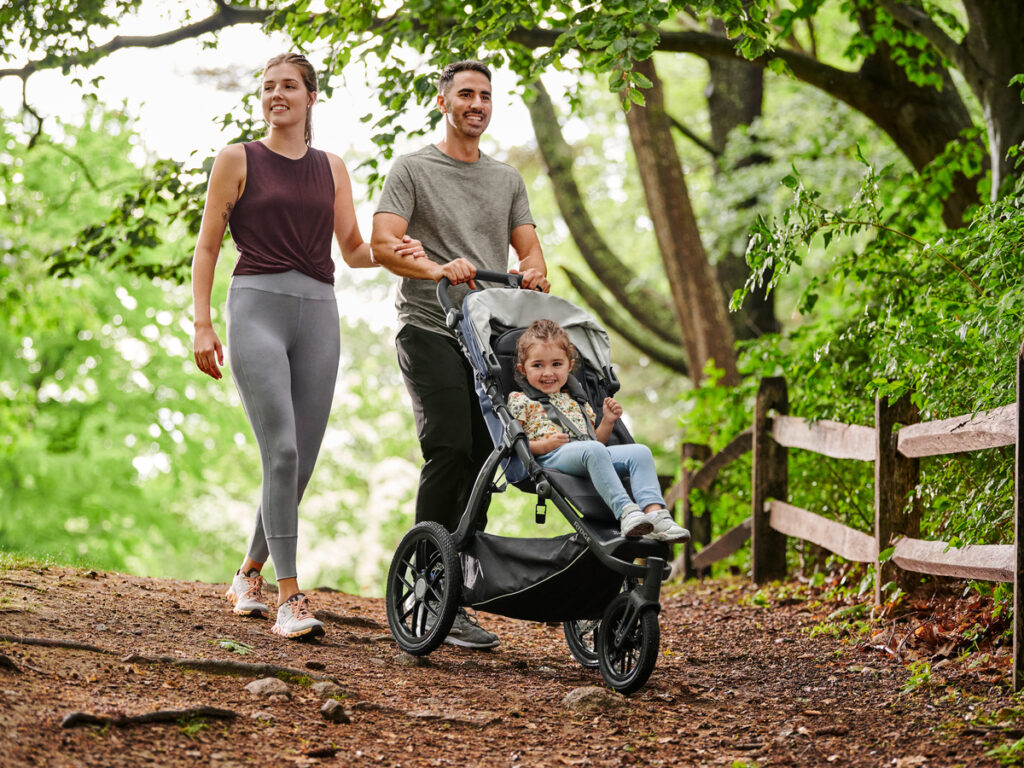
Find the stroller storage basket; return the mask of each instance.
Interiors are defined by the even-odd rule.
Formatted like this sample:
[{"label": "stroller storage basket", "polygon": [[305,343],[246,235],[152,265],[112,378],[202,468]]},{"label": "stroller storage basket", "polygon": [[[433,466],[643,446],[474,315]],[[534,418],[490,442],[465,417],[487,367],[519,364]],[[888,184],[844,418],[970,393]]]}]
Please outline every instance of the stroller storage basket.
[{"label": "stroller storage basket", "polygon": [[558,621],[600,618],[606,606],[622,588],[624,577],[603,565],[590,551],[585,540],[577,533],[551,538],[509,538],[478,532],[461,555],[463,575],[463,604],[509,617],[535,621]]}]

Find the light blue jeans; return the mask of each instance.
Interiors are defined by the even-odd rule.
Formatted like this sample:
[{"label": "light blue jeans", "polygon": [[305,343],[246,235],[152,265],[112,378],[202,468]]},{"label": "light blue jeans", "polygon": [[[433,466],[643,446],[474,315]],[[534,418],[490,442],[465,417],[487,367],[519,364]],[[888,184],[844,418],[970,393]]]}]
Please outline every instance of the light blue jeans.
[{"label": "light blue jeans", "polygon": [[635,502],[642,510],[651,504],[665,505],[660,489],[652,454],[647,445],[633,444],[607,446],[597,441],[571,441],[551,452],[536,457],[540,466],[572,475],[590,478],[599,494],[612,510],[616,518],[620,518],[625,507],[633,503],[620,480],[617,469],[627,471]]}]

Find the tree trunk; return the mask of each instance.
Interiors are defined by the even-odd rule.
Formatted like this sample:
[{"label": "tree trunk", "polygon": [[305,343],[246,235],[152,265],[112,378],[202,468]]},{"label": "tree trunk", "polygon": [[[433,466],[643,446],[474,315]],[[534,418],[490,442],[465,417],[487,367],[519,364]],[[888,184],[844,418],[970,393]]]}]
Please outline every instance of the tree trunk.
[{"label": "tree trunk", "polygon": [[1014,177],[1014,160],[1007,157],[1008,150],[1024,141],[1024,106],[1021,102],[1022,85],[1010,85],[1011,78],[1024,72],[1024,4],[1019,0],[976,0],[964,3],[969,18],[969,28],[962,44],[967,56],[975,66],[965,67],[964,73],[971,88],[980,101],[985,116],[993,181],[991,192],[992,201],[1005,191],[1005,181]]},{"label": "tree trunk", "polygon": [[[705,93],[708,102],[711,131],[711,145],[720,152],[725,149],[729,134],[739,125],[748,125],[762,113],[763,89],[763,69],[742,59],[710,58],[707,60],[709,71],[709,83]],[[721,20],[715,18],[710,21],[710,28],[713,33],[725,37],[725,28]]]},{"label": "tree trunk", "polygon": [[[797,79],[816,87],[864,114],[889,136],[918,171],[943,152],[949,142],[959,138],[961,132],[974,124],[947,71],[941,69],[942,89],[912,84],[898,65],[887,57],[891,50],[880,42],[875,52],[858,72],[849,72],[826,64],[802,52],[778,48],[753,59],[752,63],[765,68],[774,58],[784,61]],[[663,32],[657,50],[692,53],[707,58],[741,59],[735,42],[707,32]],[[959,177],[953,195],[945,202],[943,216],[949,227],[961,226],[966,208],[978,201],[974,181]]]},{"label": "tree trunk", "polygon": [[[709,69],[709,83],[706,91],[711,129],[711,146],[720,154],[724,151],[729,136],[736,127],[750,125],[762,112],[764,72],[760,67],[738,59],[711,58],[707,60]],[[740,309],[729,315],[736,338],[745,339],[779,331],[779,324],[775,315],[774,295],[767,290],[767,286],[757,286],[748,292]],[[720,253],[716,266],[716,275],[727,299],[746,284],[750,272],[744,254]],[[711,32],[725,37],[725,26],[717,17],[710,22]],[[740,162],[741,167],[765,161],[764,157],[749,157]],[[748,208],[754,203],[752,199],[740,207]]]},{"label": "tree trunk", "polygon": [[663,90],[652,59],[636,63],[636,69],[652,82],[653,86],[645,91],[646,107],[634,106],[625,114],[647,203],[657,238],[690,366],[692,381],[700,383],[706,363],[711,360],[724,371],[720,384],[730,386],[739,383],[732,329],[728,319],[722,294],[700,238],[697,224],[689,199],[681,164],[671,132],[671,122],[664,108]]},{"label": "tree trunk", "polygon": [[[948,71],[943,67],[935,68],[942,81],[941,90],[931,86],[919,86],[911,82],[900,64],[892,58],[891,47],[880,41],[874,53],[866,58],[859,73],[865,86],[871,93],[858,108],[892,138],[919,172],[945,150],[947,144],[960,138],[960,133],[974,124],[957,91]],[[943,221],[952,229],[963,227],[963,217],[968,207],[978,202],[976,182],[957,173],[950,195],[943,202]]]},{"label": "tree trunk", "polygon": [[1024,5],[1018,0],[963,0],[969,24],[962,42],[954,41],[923,9],[895,0],[881,0],[881,5],[902,24],[924,36],[939,53],[962,73],[967,84],[981,105],[988,136],[989,157],[993,180],[991,191],[993,201],[1006,190],[1006,181],[1015,176],[1013,160],[1007,157],[1008,150],[1024,141],[1024,110],[1020,97],[1021,85],[1010,85],[1011,78],[1024,72]]}]

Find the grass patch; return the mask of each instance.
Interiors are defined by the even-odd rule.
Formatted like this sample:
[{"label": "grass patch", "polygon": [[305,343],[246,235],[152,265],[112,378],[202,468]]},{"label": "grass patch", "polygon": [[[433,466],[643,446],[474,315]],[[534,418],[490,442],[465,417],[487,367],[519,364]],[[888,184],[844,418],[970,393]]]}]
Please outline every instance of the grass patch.
[{"label": "grass patch", "polygon": [[194,739],[198,733],[209,728],[209,724],[201,717],[192,717],[190,718],[183,718],[180,722],[180,727],[181,731],[187,738]]},{"label": "grass patch", "polygon": [[305,688],[310,688],[313,684],[313,679],[305,675],[297,675],[281,671],[275,676],[285,682],[301,686]]}]

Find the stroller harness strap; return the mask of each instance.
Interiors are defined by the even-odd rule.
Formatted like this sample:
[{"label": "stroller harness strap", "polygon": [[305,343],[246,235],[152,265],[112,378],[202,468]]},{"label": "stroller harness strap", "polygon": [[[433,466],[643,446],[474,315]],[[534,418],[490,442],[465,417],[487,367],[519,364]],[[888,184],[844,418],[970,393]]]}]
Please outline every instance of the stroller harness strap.
[{"label": "stroller harness strap", "polygon": [[570,440],[597,440],[595,429],[587,415],[585,405],[587,398],[586,394],[576,377],[570,374],[567,380],[568,395],[575,401],[579,409],[586,428],[586,432],[581,431],[568,415],[552,403],[549,395],[528,384],[523,376],[517,383],[522,387],[523,393],[530,399],[541,404],[549,420],[561,426],[570,436]]},{"label": "stroller harness strap", "polygon": [[543,405],[546,414],[550,420],[564,428],[572,440],[596,440],[596,433],[593,426],[582,407],[580,407],[587,429],[586,433],[581,432],[568,416],[545,396],[538,401]]}]

